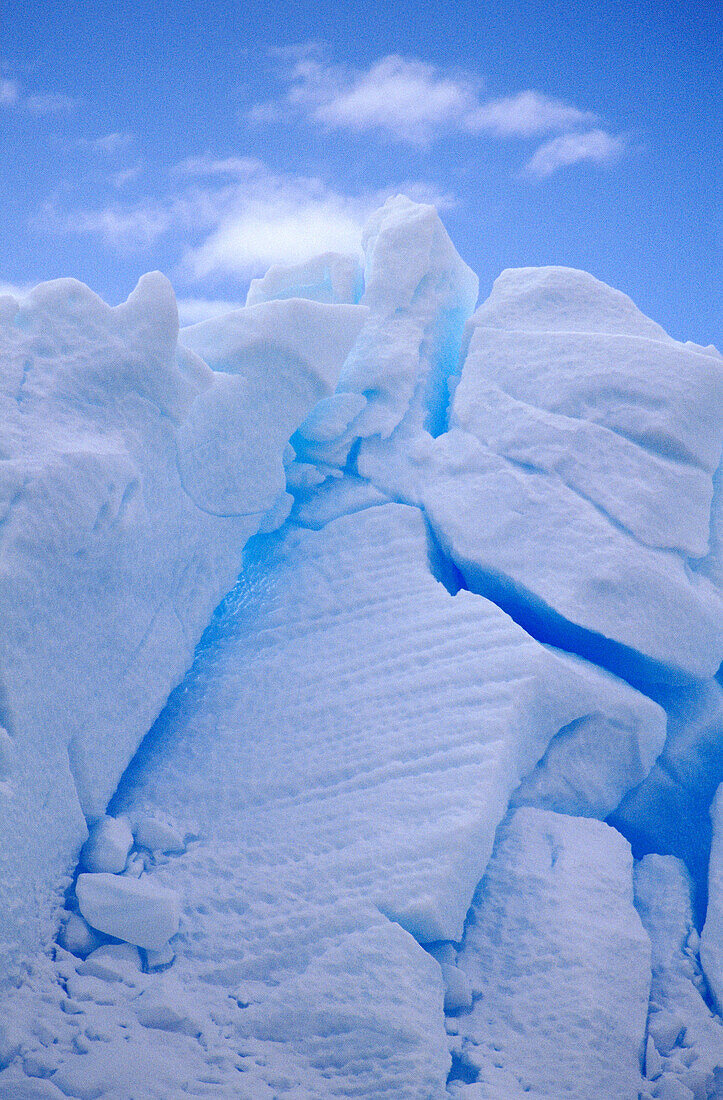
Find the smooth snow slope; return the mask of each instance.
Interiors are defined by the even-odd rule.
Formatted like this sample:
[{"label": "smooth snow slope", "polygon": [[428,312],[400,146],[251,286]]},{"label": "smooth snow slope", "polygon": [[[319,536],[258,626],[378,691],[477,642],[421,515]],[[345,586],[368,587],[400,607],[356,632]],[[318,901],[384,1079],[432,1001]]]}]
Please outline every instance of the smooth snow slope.
[{"label": "smooth snow slope", "polygon": [[[144,341],[115,330],[132,305],[111,310],[73,283],[73,325],[53,297],[31,348],[51,379],[58,358],[82,377],[64,404],[46,393],[26,424],[42,461],[59,407],[81,442],[82,461],[112,440],[141,485],[114,536],[77,581],[62,540],[18,544],[13,569],[40,560],[57,590],[64,665],[49,646],[47,745],[37,723],[16,721],[0,748],[11,764],[19,742],[39,774],[60,766],[70,720],[83,719],[72,745],[61,828],[52,833],[63,795],[43,808],[31,764],[4,781],[0,794],[52,835],[48,850],[10,829],[5,882],[21,892],[7,951],[45,939],[34,913],[47,920],[84,831],[73,788],[96,815],[174,681],[250,534],[240,581],[205,635],[195,664],[136,757],[111,805],[125,820],[99,822],[63,919],[62,945],[35,958],[0,1027],[0,1095],[155,1100],[184,1096],[426,1098],[526,1094],[545,1098],[714,1097],[719,1029],[693,937],[684,933],[703,1012],[671,944],[671,901],[639,867],[637,901],[654,953],[635,913],[630,848],[606,817],[644,850],[676,850],[703,879],[708,801],[721,778],[713,675],[721,659],[718,532],[722,362],[715,352],[673,342],[626,298],[586,274],[561,268],[506,272],[471,322],[478,286],[431,209],[397,197],[373,216],[365,233],[365,264],[330,254],[302,266],[275,269],[251,288],[248,308],[171,336],[162,310],[150,310],[164,352],[143,360]],[[115,671],[117,620],[132,637],[149,605],[146,584],[186,623],[183,649],[159,617],[127,694]],[[713,844],[704,966],[715,985],[720,844]],[[62,481],[52,508],[23,513],[18,532],[54,530],[49,518],[73,495]],[[11,302],[6,313],[13,348],[27,338],[23,311]],[[654,694],[673,718],[664,754],[665,712],[610,671]],[[672,839],[676,804],[688,808],[685,840]],[[46,891],[38,911],[29,901],[28,868]],[[110,944],[83,916],[131,942]],[[166,413],[168,377],[184,399]],[[672,921],[687,929],[685,904],[676,900]],[[196,526],[179,537],[179,508]],[[37,655],[26,664],[37,679],[45,668]],[[17,630],[16,667],[28,658]],[[93,492],[75,475],[80,503]],[[626,1005],[622,1020],[604,1006]],[[118,580],[116,561],[133,563]]]}]

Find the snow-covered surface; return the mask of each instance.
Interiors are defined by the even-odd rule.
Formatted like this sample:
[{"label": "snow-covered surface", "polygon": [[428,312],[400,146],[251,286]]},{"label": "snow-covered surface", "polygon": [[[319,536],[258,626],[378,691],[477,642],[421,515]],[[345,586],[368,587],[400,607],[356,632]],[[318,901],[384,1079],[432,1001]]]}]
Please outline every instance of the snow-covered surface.
[{"label": "snow-covered surface", "polygon": [[650,944],[633,904],[631,852],[621,835],[604,823],[523,807],[502,828],[469,917],[457,966],[466,974],[475,1006],[454,1019],[451,1038],[458,1063],[450,1093],[456,1097],[483,1100],[589,1100],[593,1097],[638,1100],[650,983]]},{"label": "snow-covered surface", "polygon": [[[333,254],[270,272],[251,286],[247,307],[178,332],[172,292],[161,276],[146,277],[127,304],[112,310],[72,280],[39,287],[26,303],[2,305],[7,425],[0,475],[7,511],[0,535],[0,957],[26,965],[0,1016],[0,1097],[165,1100],[186,1096],[289,1098],[585,1097],[712,1100],[721,1084],[714,993],[720,953],[720,825],[715,832],[701,971],[693,920],[703,923],[712,795],[720,779],[720,547],[721,359],[714,350],[675,343],[624,296],[584,273],[556,267],[505,272],[472,320],[478,281],[455,251],[433,208],[393,198],[371,220],[364,235],[365,261]],[[194,645],[210,622],[190,669],[107,804],[123,769],[190,661]],[[630,846],[637,855],[660,850],[686,859],[697,893],[679,861],[648,856],[637,864],[635,912]],[[59,901],[67,886],[66,905],[53,947]]]},{"label": "snow-covered surface", "polygon": [[675,857],[649,854],[636,864],[634,878],[636,905],[652,945],[652,978],[645,1064],[648,1091],[654,1096],[675,1095],[675,1088],[688,1090],[692,1096],[705,1098],[719,1096],[723,1087],[723,1026],[706,1002],[708,991],[701,969],[699,954],[699,937],[694,924],[691,904],[692,882],[684,864]]},{"label": "snow-covered surface", "polygon": [[[511,791],[538,760],[557,731],[590,715],[604,716],[609,756],[635,762],[628,784],[647,771],[663,742],[663,717],[656,705],[599,670],[542,648],[490,602],[462,591],[455,598],[430,574],[426,528],[418,510],[391,503],[335,519],[318,531],[292,529],[250,547],[239,585],[207,637],[194,672],[142,749],[112,807],[130,817],[161,810],[195,837],[187,851],[146,876],[180,891],[184,907],[173,972],[203,1021],[222,1022],[265,1066],[250,1059],[242,1075],[224,1062],[217,1094],[263,1096],[284,1067],[290,1095],[432,1096],[443,1095],[449,1062],[442,1015],[443,977],[416,941],[457,940]],[[62,1080],[74,1081],[87,1067],[81,1056],[61,1049]],[[192,1046],[188,1056],[202,1073],[204,1051]],[[133,1042],[152,1048],[154,1037],[140,1032]],[[81,912],[94,922],[79,891]]]},{"label": "snow-covered surface", "polygon": [[341,366],[366,316],[364,308],[291,301],[260,306],[186,331],[184,339],[189,348],[213,332],[220,360],[217,371],[177,343],[178,323],[173,291],[163,275],[146,275],[125,305],[111,309],[81,284],[69,279],[41,285],[23,302],[8,310],[0,330],[2,445],[0,468],[0,722],[3,728],[0,803],[0,971],[5,977],[18,958],[18,947],[33,948],[48,938],[49,922],[86,834],[85,819],[102,813],[137,745],[191,662],[194,647],[218,602],[237,579],[243,547],[286,486],[282,455],[289,437],[319,399],[333,391]]},{"label": "snow-covered surface", "polygon": [[713,835],[710,853],[708,884],[708,904],[706,920],[701,937],[701,962],[714,999],[719,1011],[723,1012],[723,784],[720,785],[710,809],[713,826]]},{"label": "snow-covered surface", "polygon": [[714,675],[723,656],[723,615],[719,590],[694,565],[708,554],[713,480],[723,441],[723,361],[712,352],[675,343],[639,313],[629,300],[584,273],[556,268],[509,271],[499,278],[489,301],[475,314],[466,331],[467,349],[449,411],[449,431],[434,441],[423,433],[361,447],[359,469],[390,495],[422,504],[439,540],[472,590],[491,596],[540,637],[583,653],[629,678],[648,683]]}]

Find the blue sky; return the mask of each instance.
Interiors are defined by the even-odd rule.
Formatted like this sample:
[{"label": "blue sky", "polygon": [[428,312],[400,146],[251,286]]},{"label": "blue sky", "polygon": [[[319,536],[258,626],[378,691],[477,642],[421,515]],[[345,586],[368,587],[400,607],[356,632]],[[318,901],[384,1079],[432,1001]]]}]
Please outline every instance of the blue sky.
[{"label": "blue sky", "polygon": [[104,0],[2,0],[0,110],[3,201],[0,205],[0,282],[20,287],[68,274],[81,279],[113,304],[125,298],[142,272],[157,267],[170,275],[187,321],[203,316],[215,301],[242,302],[249,279],[274,262],[332,248],[354,250],[367,212],[397,190],[436,203],[459,252],[480,276],[482,299],[504,267],[555,263],[583,268],[627,293],[676,338],[723,344],[720,304],[720,40],[717,5],[711,1],[576,3],[489,0],[352,4],[233,2]]}]

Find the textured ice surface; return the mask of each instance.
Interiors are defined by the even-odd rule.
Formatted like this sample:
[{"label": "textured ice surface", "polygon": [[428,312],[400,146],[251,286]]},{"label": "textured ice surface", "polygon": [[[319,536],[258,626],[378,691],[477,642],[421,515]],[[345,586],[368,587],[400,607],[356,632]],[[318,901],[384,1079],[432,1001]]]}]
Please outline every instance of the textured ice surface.
[{"label": "textured ice surface", "polygon": [[713,826],[708,882],[708,906],[706,919],[701,938],[701,960],[705,973],[719,1012],[723,1012],[723,784],[720,784],[710,810]]},{"label": "textured ice surface", "polygon": [[[505,272],[467,328],[478,287],[431,207],[391,199],[366,227],[363,277],[355,259],[329,254],[256,280],[245,309],[176,333],[175,304],[163,278],[152,276],[116,311],[71,281],[39,288],[26,306],[2,302],[7,424],[0,461],[0,611],[0,806],[5,806],[0,956],[51,938],[50,899],[59,896],[86,829],[77,804],[96,819],[134,747],[183,671],[218,598],[231,587],[248,537],[243,575],[207,630],[193,667],[134,760],[109,812],[127,812],[135,845],[118,875],[127,837],[108,836],[68,899],[57,947],[28,961],[24,980],[0,1017],[0,1097],[167,1100],[188,1095],[262,1100],[345,1096],[437,1100],[444,1095],[632,1098],[712,1100],[717,1058],[710,994],[697,962],[687,879],[676,861],[638,865],[638,904],[653,942],[652,1026],[646,1036],[650,949],[633,906],[630,849],[598,816],[620,825],[637,851],[670,850],[688,860],[703,917],[707,806],[720,777],[719,660],[721,359],[714,350],[675,343],[624,296],[582,273],[559,268]],[[720,935],[717,839],[713,846],[704,964],[714,976]],[[667,710],[670,731],[661,760],[665,714],[657,705],[590,661],[645,687]],[[175,894],[182,898],[179,932],[159,947],[173,927]],[[108,933],[100,939],[74,906]]]},{"label": "textured ice surface", "polygon": [[[418,511],[389,504],[333,521],[320,531],[291,531],[248,567],[208,676],[175,706],[124,789],[121,801],[132,815],[134,806],[165,805],[177,816],[193,805],[199,842],[173,866],[186,906],[176,969],[197,1003],[230,986],[242,1006],[234,1024],[249,1042],[263,1039],[312,1095],[435,1096],[443,1094],[448,1064],[441,1024],[442,977],[406,932],[421,940],[457,939],[510,791],[560,728],[588,713],[606,713],[610,752],[628,757],[632,743],[643,771],[662,741],[658,708],[611,678],[542,649],[492,604],[463,592],[454,598],[429,574],[427,535]],[[215,875],[210,893],[208,869],[234,868],[227,882]],[[336,1036],[333,1048],[316,1038],[320,1034]],[[310,1062],[327,1082],[320,1086]]]},{"label": "textured ice surface", "polygon": [[[510,793],[560,729],[591,714],[605,716],[609,749],[644,773],[663,742],[662,714],[656,705],[608,675],[539,646],[492,603],[463,591],[454,597],[430,574],[427,532],[419,510],[389,503],[334,520],[318,531],[290,529],[250,548],[240,584],[207,637],[193,673],[145,744],[113,805],[133,819],[161,808],[198,837],[185,852],[151,871],[150,878],[181,891],[183,910],[172,973],[208,1030],[220,1027],[227,1039],[215,1095],[267,1096],[441,1097],[450,1066],[442,1002],[454,992],[451,978],[415,941],[457,940]],[[183,1074],[202,1075],[205,1051],[184,1031]],[[67,1082],[88,1071],[88,1059],[64,1048],[55,1052]],[[130,1033],[126,1049],[166,1049],[147,1029]],[[241,1073],[228,1063],[233,1048],[244,1052]]]},{"label": "textured ice surface", "polygon": [[723,431],[723,361],[713,352],[673,342],[626,298],[583,272],[556,268],[509,271],[499,278],[487,303],[475,314],[466,332],[467,350],[449,414],[449,432],[434,441],[422,433],[401,432],[387,444],[364,444],[358,469],[391,495],[423,504],[438,538],[472,589],[492,597],[540,637],[585,654],[631,678],[648,682],[714,675],[723,654],[721,594],[694,565],[708,554],[714,472],[720,460]]},{"label": "textured ice surface", "polygon": [[[236,580],[244,544],[286,485],[281,456],[289,437],[320,398],[329,394],[366,312],[361,307],[287,301],[258,306],[213,324],[220,369],[215,371],[177,343],[178,323],[174,296],[167,279],[157,274],[144,277],[125,305],[111,309],[81,284],[69,279],[41,285],[20,305],[8,310],[0,330],[2,446],[0,465],[0,876],[0,970],[4,979],[23,948],[47,941],[52,907],[64,888],[86,831],[84,817],[101,814],[132,754],[192,659],[193,649],[215,606]],[[186,343],[202,343],[206,326],[190,329]]]},{"label": "textured ice surface", "polygon": [[609,820],[631,840],[636,857],[647,852],[671,854],[684,860],[699,882],[698,907],[705,904],[705,889],[701,888],[707,879],[711,828],[709,808],[716,790],[723,779],[723,692],[717,680],[709,680],[689,688],[669,690],[658,697],[666,709],[668,719],[666,744],[663,751],[645,780],[627,794]]},{"label": "textured ice surface", "polygon": [[657,1096],[663,1088],[673,1088],[673,1082],[690,1090],[692,1096],[706,1098],[718,1096],[723,1085],[723,1026],[705,1001],[707,990],[698,955],[699,938],[694,924],[691,905],[692,883],[684,864],[674,857],[649,854],[636,865],[634,875],[636,905],[652,946],[652,978],[645,1073],[650,1082],[648,1088]]},{"label": "textured ice surface", "polygon": [[452,1096],[483,1100],[545,1100],[638,1099],[650,980],[650,944],[633,905],[630,848],[614,829],[602,823],[523,807],[500,830],[495,848],[472,909],[457,964],[466,974],[475,1000],[473,1009],[458,1016],[454,1042],[458,1063],[475,1082],[465,1082],[463,1072],[449,1088]]}]

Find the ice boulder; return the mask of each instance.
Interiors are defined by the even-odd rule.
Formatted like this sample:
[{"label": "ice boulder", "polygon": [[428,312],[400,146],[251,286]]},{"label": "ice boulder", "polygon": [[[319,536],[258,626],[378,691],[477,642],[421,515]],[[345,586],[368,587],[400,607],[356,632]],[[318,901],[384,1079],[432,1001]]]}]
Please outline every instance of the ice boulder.
[{"label": "ice boulder", "polygon": [[159,950],[178,929],[180,914],[180,902],[177,894],[158,885],[148,877],[138,879],[105,873],[93,874],[85,873],[78,876],[76,892],[81,913],[92,927],[108,935],[146,949]]},{"label": "ice boulder", "polygon": [[137,980],[141,966],[141,959],[138,949],[132,943],[126,942],[119,944],[105,944],[92,951],[77,969],[78,974],[94,977],[104,981],[123,981],[129,978],[130,982]]},{"label": "ice boulder", "polygon": [[81,851],[81,863],[86,871],[116,873],[124,870],[128,855],[133,843],[133,834],[127,819],[104,815],[91,825],[88,838]]},{"label": "ice boulder", "polygon": [[145,815],[138,815],[133,822],[133,836],[136,843],[139,847],[146,848],[152,852],[171,853],[178,853],[183,851],[185,847],[183,839],[177,831],[170,825],[156,817]]},{"label": "ice boulder", "polygon": [[210,332],[217,351],[212,367],[179,343],[176,304],[169,282],[158,273],[144,277],[126,303],[112,309],[74,279],[43,284],[4,311],[0,332],[0,417],[2,424],[0,479],[0,970],[7,975],[20,950],[50,938],[52,904],[61,896],[86,833],[85,819],[101,816],[129,759],[193,657],[194,647],[220,599],[235,583],[246,540],[268,521],[285,490],[284,446],[318,400],[331,394],[344,361],[367,314],[364,307],[289,300],[260,305],[190,331],[185,343],[200,347]]}]

